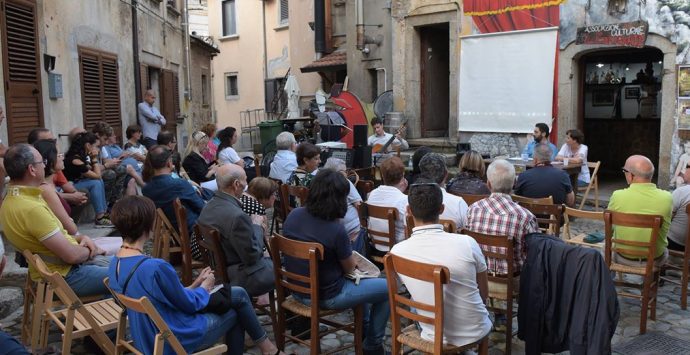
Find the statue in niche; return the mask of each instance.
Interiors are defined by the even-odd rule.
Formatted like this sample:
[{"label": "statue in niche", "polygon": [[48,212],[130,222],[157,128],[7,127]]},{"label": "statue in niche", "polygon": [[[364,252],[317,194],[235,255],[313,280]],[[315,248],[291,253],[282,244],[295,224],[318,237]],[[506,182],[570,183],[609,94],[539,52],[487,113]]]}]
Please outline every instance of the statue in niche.
[{"label": "statue in niche", "polygon": [[677,188],[682,186],[686,184],[685,182],[684,175],[687,168],[688,164],[690,164],[690,140],[686,140],[682,145],[684,152],[680,157],[676,168],[670,182],[671,187]]}]

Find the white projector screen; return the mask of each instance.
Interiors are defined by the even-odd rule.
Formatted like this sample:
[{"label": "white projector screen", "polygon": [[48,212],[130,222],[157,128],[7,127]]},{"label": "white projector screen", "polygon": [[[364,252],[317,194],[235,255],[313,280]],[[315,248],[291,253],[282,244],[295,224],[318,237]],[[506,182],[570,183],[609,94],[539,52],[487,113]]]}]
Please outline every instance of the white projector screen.
[{"label": "white projector screen", "polygon": [[501,132],[524,133],[532,132],[535,124],[541,122],[551,125],[555,55],[557,40],[557,27],[553,28],[468,36],[461,38],[461,48],[458,102],[459,111],[458,126],[460,131],[469,132]]}]

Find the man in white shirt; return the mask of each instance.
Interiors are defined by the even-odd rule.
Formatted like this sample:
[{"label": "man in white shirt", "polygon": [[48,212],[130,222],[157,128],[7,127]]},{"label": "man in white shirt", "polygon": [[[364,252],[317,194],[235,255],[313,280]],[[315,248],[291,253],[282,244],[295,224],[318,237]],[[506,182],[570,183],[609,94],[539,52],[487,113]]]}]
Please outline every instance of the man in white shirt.
[{"label": "man in white shirt", "polygon": [[298,166],[295,153],[296,147],[296,140],[293,134],[289,132],[281,132],[276,138],[276,144],[277,152],[270,166],[270,170],[269,177],[275,179],[281,180],[283,183],[287,183],[289,177]]},{"label": "man in white shirt", "polygon": [[467,218],[468,205],[461,197],[448,193],[445,189],[448,172],[443,155],[436,153],[429,153],[420,160],[419,166],[422,178],[426,178],[438,184],[441,188],[443,196],[444,211],[441,213],[440,218],[445,219],[452,220],[460,231],[465,226]]},{"label": "man in white shirt", "polygon": [[156,145],[157,138],[162,126],[166,125],[166,119],[154,105],[155,99],[156,99],[154,91],[149,89],[144,93],[144,101],[138,104],[139,123],[142,128],[142,143],[148,150],[154,145]]},{"label": "man in white shirt", "polygon": [[[395,245],[390,252],[394,255],[415,261],[448,267],[450,274],[450,283],[444,287],[444,343],[461,346],[476,342],[488,335],[492,326],[485,304],[488,293],[487,268],[482,251],[474,239],[466,235],[446,233],[439,223],[439,215],[444,210],[442,192],[437,183],[410,185],[408,212],[415,220],[415,227],[410,238]],[[434,289],[432,284],[409,277],[401,275],[401,280],[415,301],[434,304]],[[434,341],[434,325],[420,322],[422,339]],[[417,311],[421,314],[429,316],[429,312]]]},{"label": "man in white shirt", "polygon": [[[381,174],[384,184],[373,190],[370,194],[366,202],[368,205],[395,208],[398,212],[398,216],[395,226],[395,233],[397,242],[404,240],[405,236],[405,218],[407,203],[407,196],[403,193],[407,188],[407,181],[404,176],[405,168],[400,158],[395,156],[387,159],[380,165]],[[369,218],[369,228],[376,231],[388,232],[388,221],[377,218]],[[387,252],[388,248],[380,245],[376,245],[376,249],[382,252]]]},{"label": "man in white shirt", "polygon": [[[393,136],[393,135],[384,131],[383,121],[379,118],[375,118],[371,120],[371,124],[374,129],[374,135],[368,136],[368,145],[371,146],[379,145],[384,146]],[[410,148],[408,142],[399,135],[401,134],[396,134],[390,146],[400,146],[402,150]]]}]

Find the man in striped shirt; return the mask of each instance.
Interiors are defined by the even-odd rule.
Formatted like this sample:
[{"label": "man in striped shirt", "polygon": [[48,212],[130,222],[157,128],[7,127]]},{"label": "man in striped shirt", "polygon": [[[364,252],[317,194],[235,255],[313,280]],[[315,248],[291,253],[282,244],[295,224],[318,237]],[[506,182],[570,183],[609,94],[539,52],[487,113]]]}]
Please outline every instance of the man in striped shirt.
[{"label": "man in striped shirt", "polygon": [[[529,211],[512,200],[510,195],[515,179],[515,170],[512,164],[504,160],[499,159],[491,163],[487,170],[487,183],[492,192],[490,196],[471,205],[468,210],[466,228],[471,231],[490,235],[507,236],[514,240],[514,270],[519,272],[526,257],[524,238],[526,234],[538,232],[538,224],[535,216]],[[502,259],[487,258],[488,272],[503,275],[508,274],[508,265],[506,260]],[[505,253],[504,248],[480,246],[486,251]]]}]

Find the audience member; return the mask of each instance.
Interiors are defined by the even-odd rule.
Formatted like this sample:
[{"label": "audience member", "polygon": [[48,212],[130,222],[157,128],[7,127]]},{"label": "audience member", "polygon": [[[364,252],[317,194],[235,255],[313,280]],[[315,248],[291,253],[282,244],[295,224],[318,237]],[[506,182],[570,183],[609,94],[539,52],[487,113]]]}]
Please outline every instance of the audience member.
[{"label": "audience member", "polygon": [[251,218],[242,211],[241,199],[243,192],[247,186],[246,175],[243,169],[233,164],[227,164],[219,167],[217,173],[218,190],[202,211],[197,222],[215,228],[221,233],[221,242],[225,256],[231,285],[244,287],[251,296],[259,296],[275,288],[275,278],[271,259],[264,256],[265,246],[263,236],[264,232],[261,226],[263,218],[255,216]]},{"label": "audience member", "polygon": [[[487,170],[487,180],[489,188],[492,192],[490,196],[473,204],[468,208],[467,223],[466,228],[471,231],[498,236],[506,236],[514,241],[514,270],[520,270],[526,255],[524,239],[525,235],[539,231],[536,218],[531,212],[512,201],[510,195],[515,179],[515,171],[513,165],[505,160],[499,159],[491,163]],[[501,275],[506,275],[508,266],[506,261],[488,257],[487,262],[489,272]],[[491,250],[483,246],[482,250],[489,251]],[[490,289],[493,283],[489,283]]]},{"label": "audience member", "polygon": [[245,166],[244,162],[232,146],[237,142],[238,136],[235,127],[226,127],[218,132],[217,134],[220,144],[217,148],[217,155],[213,158],[220,164],[235,164],[243,168]]},{"label": "audience member", "polygon": [[268,221],[266,215],[266,209],[274,206],[278,193],[278,184],[270,179],[262,177],[255,177],[248,185],[248,189],[242,194],[241,201],[243,211],[252,218],[252,216],[260,216],[258,217],[253,217],[256,219],[261,218],[261,225],[264,231],[264,235],[268,237],[267,232],[269,232]]},{"label": "audience member", "polygon": [[[111,263],[108,273],[111,288],[116,292],[135,299],[147,297],[185,349],[187,353],[202,350],[215,344],[219,339],[224,338],[224,343],[228,345],[229,354],[243,354],[245,330],[263,353],[278,353],[278,349],[269,339],[256,316],[250,299],[245,290],[240,287],[231,287],[230,310],[222,314],[213,313],[207,310],[215,280],[212,270],[208,267],[202,270],[196,280],[187,288],[182,285],[174,268],[166,260],[150,258],[143,253],[144,245],[153,235],[152,231],[155,218],[155,205],[145,197],[129,196],[117,202],[113,209],[113,220],[118,230],[124,238],[124,244]],[[134,344],[138,350],[148,354],[153,352],[158,331],[146,314],[127,309],[127,315]]]},{"label": "audience member", "polygon": [[[361,225],[359,217],[359,207],[362,203],[362,199],[355,185],[348,179],[348,184],[351,186],[347,198],[347,211],[345,216],[341,221],[351,241],[353,250],[358,252],[364,255],[366,243],[366,236],[361,231]],[[333,170],[341,174],[347,178],[347,171],[345,162],[341,159],[333,157],[327,159],[324,168]]]},{"label": "audience member", "polygon": [[[476,342],[488,335],[492,326],[485,304],[488,293],[487,268],[482,251],[474,239],[466,235],[445,232],[439,222],[439,216],[444,208],[442,190],[436,185],[432,184],[410,185],[408,212],[416,221],[410,238],[395,245],[391,250],[391,254],[419,262],[444,266],[450,271],[450,283],[443,288],[443,310],[444,318],[443,327],[444,343],[460,346]],[[430,304],[435,304],[433,285],[401,274],[401,280],[415,301]],[[434,325],[420,323],[422,339],[434,341]],[[419,311],[422,315],[433,316],[431,312]]]},{"label": "audience member", "polygon": [[288,178],[287,183],[291,185],[309,187],[311,181],[316,173],[316,172],[321,161],[320,156],[321,150],[313,144],[307,142],[303,142],[296,148],[297,167]]},{"label": "audience member", "polygon": [[548,145],[551,150],[550,160],[556,160],[556,155],[558,151],[557,147],[553,143],[549,142],[548,138],[550,133],[548,125],[544,123],[537,123],[534,128],[533,136],[533,140],[528,143],[523,151],[523,154],[527,154],[528,158],[533,158],[534,149],[537,145],[544,144]]},{"label": "audience member", "polygon": [[138,109],[138,119],[139,123],[142,127],[143,135],[143,139],[142,143],[148,148],[156,144],[156,141],[158,134],[166,123],[166,119],[154,105],[156,97],[153,90],[149,89],[144,94],[143,102],[139,103],[137,107]]},{"label": "audience member", "polygon": [[467,212],[468,208],[467,204],[461,197],[448,193],[445,189],[448,173],[445,163],[445,158],[440,153],[429,153],[422,158],[420,162],[420,170],[423,177],[428,179],[433,183],[438,184],[442,192],[444,209],[441,213],[440,218],[451,220],[456,224],[458,230],[462,229],[465,225],[467,218]]},{"label": "audience member", "polygon": [[[395,208],[398,212],[398,219],[396,220],[395,229],[396,241],[402,241],[405,237],[405,230],[406,222],[405,218],[407,203],[407,197],[403,192],[407,190],[408,185],[404,175],[405,168],[400,158],[394,156],[387,159],[380,165],[381,175],[383,180],[383,184],[372,191],[367,200],[367,205]],[[369,228],[376,231],[384,232],[388,231],[388,221],[377,218],[369,218]],[[387,252],[388,248],[384,246],[376,245],[376,249],[380,252]]]},{"label": "audience member", "polygon": [[421,174],[420,167],[419,169],[419,164],[422,158],[427,154],[432,152],[432,148],[425,146],[417,148],[411,158],[412,160],[412,171],[407,174],[406,178],[409,185],[413,184],[416,180]]},{"label": "audience member", "polygon": [[123,195],[123,190],[128,195],[136,194],[136,185],[143,186],[143,181],[140,176],[141,172],[135,159],[129,156],[129,152],[125,152],[117,142],[117,138],[113,128],[105,122],[96,122],[92,132],[97,135],[101,145],[99,161],[103,167],[101,175],[105,186],[108,205],[111,206]]},{"label": "audience member", "polygon": [[200,131],[196,131],[191,136],[191,138],[185,152],[185,157],[182,164],[183,167],[190,179],[203,187],[215,191],[218,189],[215,179],[215,175],[218,165],[214,163],[208,163],[201,154],[208,149],[207,145],[209,138],[206,134]]},{"label": "audience member", "polygon": [[[20,342],[9,334],[3,331],[0,331],[0,349],[3,349],[3,353],[10,355],[28,355],[30,354]],[[6,260],[4,245],[0,238],[0,279],[2,278],[2,274],[4,270],[6,264]],[[0,105],[0,124],[2,120],[2,108]]]},{"label": "audience member", "polygon": [[207,144],[207,150],[203,151],[203,155],[207,162],[211,162],[216,160],[217,156],[218,146],[220,143],[217,136],[217,127],[215,123],[207,123],[201,127],[200,131],[204,132],[210,139]]},{"label": "audience member", "polygon": [[42,158],[46,163],[44,170],[45,179],[39,186],[42,192],[41,195],[53,213],[59,220],[64,229],[71,235],[78,235],[78,228],[76,224],[69,214],[71,209],[68,203],[62,199],[57,193],[56,188],[53,182],[54,175],[59,171],[64,170],[64,155],[58,152],[57,146],[55,140],[39,140],[33,143],[34,148],[38,151]]},{"label": "audience member", "polygon": [[[288,238],[305,242],[314,242],[322,244],[324,248],[324,259],[318,263],[319,273],[319,292],[320,302],[319,306],[325,309],[347,309],[363,304],[372,305],[365,308],[364,325],[364,354],[384,354],[383,341],[390,312],[386,280],[382,278],[369,278],[360,280],[358,285],[343,276],[355,269],[356,261],[352,253],[351,244],[344,226],[337,220],[345,216],[347,209],[347,197],[350,186],[344,176],[330,169],[322,169],[312,181],[306,207],[297,208],[288,215],[283,227],[283,233]],[[288,271],[309,277],[309,266],[307,262],[285,256],[285,266]],[[306,304],[310,304],[310,296],[294,292],[293,297]]]},{"label": "audience member", "polygon": [[146,147],[141,143],[142,131],[141,127],[135,124],[128,126],[125,133],[128,140],[124,147],[124,148],[132,158],[136,161],[138,168],[138,172],[140,173],[148,151]]},{"label": "audience member", "polygon": [[672,199],[673,203],[672,210],[672,217],[668,233],[668,249],[678,251],[684,251],[686,246],[686,238],[688,231],[688,216],[686,212],[687,205],[690,204],[690,185],[687,184],[690,182],[690,169],[686,169],[683,175],[684,183],[675,189],[672,194]]},{"label": "audience member", "polygon": [[564,170],[558,169],[552,166],[550,160],[551,151],[549,147],[545,145],[538,145],[534,150],[534,168],[525,171],[519,175],[515,190],[515,194],[531,198],[542,198],[552,196],[554,204],[565,204],[572,207],[575,202],[575,195],[572,188],[569,175]]},{"label": "audience member", "polygon": [[[3,227],[4,235],[16,250],[27,250],[41,257],[50,271],[60,273],[78,296],[102,295],[108,292],[102,281],[107,275],[108,260],[102,256],[105,252],[97,247],[89,237],[82,235],[72,236],[63,228],[59,220],[40,196],[42,192],[39,187],[45,180],[45,162],[37,150],[28,144],[16,144],[9,148],[5,156],[4,166],[10,178],[7,195],[0,211],[0,223]],[[41,275],[31,267],[28,272],[32,280],[39,280]]]},{"label": "audience member", "polygon": [[446,190],[451,193],[458,194],[487,195],[491,193],[486,183],[485,168],[485,164],[483,158],[478,152],[471,150],[463,155],[459,163],[459,174],[454,178],[450,180],[446,187]]},{"label": "audience member", "polygon": [[101,177],[101,166],[97,162],[99,151],[99,140],[95,134],[88,132],[83,132],[76,135],[65,157],[65,166],[64,173],[67,179],[72,182],[76,188],[88,190],[89,194],[89,199],[94,208],[96,219],[95,223],[97,227],[113,227],[106,215],[107,209],[107,203],[104,183]]},{"label": "audience member", "polygon": [[[667,243],[667,236],[671,222],[673,202],[671,194],[667,191],[660,189],[651,181],[655,170],[653,164],[647,157],[640,155],[632,155],[626,161],[622,170],[629,187],[624,189],[614,191],[609,201],[608,210],[619,212],[641,214],[662,215],[663,221],[656,243],[655,266],[662,266],[668,256]],[[615,226],[614,237],[618,239],[642,242],[649,242],[650,234],[649,229]],[[632,255],[614,254],[614,262],[634,266],[639,266],[645,264],[647,259]],[[642,246],[636,249],[645,250]]]},{"label": "audience member", "polygon": [[590,181],[590,175],[589,168],[587,164],[588,148],[587,146],[583,144],[584,140],[584,136],[582,132],[576,129],[571,129],[566,132],[566,143],[562,146],[555,159],[557,161],[564,161],[568,158],[568,163],[582,164],[581,171],[578,177],[578,186],[587,186]]},{"label": "audience member", "polygon": [[165,147],[173,153],[172,158],[176,174],[179,174],[181,165],[181,158],[179,153],[176,148],[177,142],[173,132],[167,131],[161,131],[158,136],[157,140],[157,144]]},{"label": "audience member", "polygon": [[297,147],[295,138],[293,134],[289,132],[281,132],[276,138],[276,144],[277,152],[270,166],[270,170],[269,177],[275,179],[280,180],[284,183],[287,183],[291,175],[296,169],[298,165],[295,153]]}]

